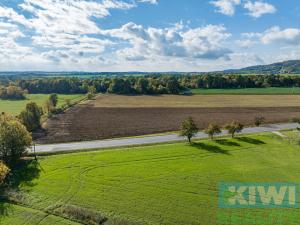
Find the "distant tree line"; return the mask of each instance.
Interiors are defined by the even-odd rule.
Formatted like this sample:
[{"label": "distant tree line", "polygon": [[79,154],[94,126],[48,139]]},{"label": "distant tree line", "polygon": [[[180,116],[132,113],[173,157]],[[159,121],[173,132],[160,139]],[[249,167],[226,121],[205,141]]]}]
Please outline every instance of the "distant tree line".
[{"label": "distant tree line", "polygon": [[31,94],[49,94],[53,93],[62,94],[85,93],[86,93],[86,91],[83,86],[84,80],[83,80],[76,78],[35,78],[31,79],[26,79],[16,80],[15,83],[20,87],[25,90],[26,90]]},{"label": "distant tree line", "polygon": [[130,94],[178,94],[185,88],[180,85],[179,81],[176,77],[168,76],[163,76],[159,77],[145,77],[105,78],[90,78],[86,79],[78,78],[49,78],[27,79],[17,80],[15,84],[32,94],[42,93],[45,94],[55,93],[62,94],[73,94],[90,93],[94,92],[94,90],[98,93]]},{"label": "distant tree line", "polygon": [[300,87],[300,76],[296,75],[201,75],[195,76],[189,76],[179,77],[179,84],[187,88],[204,88],[208,89],[213,88],[219,89],[234,88],[254,88],[277,87]]},{"label": "distant tree line", "polygon": [[[179,94],[189,89],[203,88],[207,89],[214,88],[220,89],[233,88],[253,88],[276,87],[300,87],[300,76],[294,75],[249,75],[207,74],[200,75],[147,75],[143,76],[111,77],[77,78],[64,77],[46,78],[22,78],[14,79],[11,83],[16,86],[28,91],[28,93],[35,94],[39,93],[44,94],[49,94],[53,93],[62,94],[75,94],[97,93],[131,94]],[[2,79],[2,85],[8,84],[7,80]]]}]

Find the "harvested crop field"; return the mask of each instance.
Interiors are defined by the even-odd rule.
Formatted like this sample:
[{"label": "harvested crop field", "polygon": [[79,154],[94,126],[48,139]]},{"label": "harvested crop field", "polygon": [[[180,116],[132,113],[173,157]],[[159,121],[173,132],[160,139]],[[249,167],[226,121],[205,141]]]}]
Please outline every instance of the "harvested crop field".
[{"label": "harvested crop field", "polygon": [[[213,107],[206,106],[205,103],[201,103],[199,107],[192,106],[188,107],[181,107],[170,104],[170,102],[166,102],[164,107],[156,102],[155,104],[151,103],[155,107],[147,107],[150,103],[146,101],[139,107],[134,106],[137,102],[142,100],[133,101],[138,97],[125,97],[134,100],[127,101],[129,106],[125,107],[124,101],[123,104],[112,100],[118,96],[106,96],[110,100],[110,106],[106,103],[102,105],[104,95],[96,99],[97,100],[81,104],[71,109],[64,114],[55,117],[48,121],[46,126],[47,132],[46,136],[38,140],[39,143],[53,143],[103,139],[121,137],[125,137],[152,134],[178,130],[181,122],[189,116],[193,117],[200,128],[205,128],[209,123],[214,122],[223,125],[233,120],[237,120],[247,125],[251,125],[255,116],[264,116],[268,122],[272,123],[281,122],[287,122],[291,117],[300,117],[300,108],[297,104],[286,107]],[[179,98],[182,96],[173,96],[173,98]],[[117,102],[122,106],[116,107]],[[149,101],[151,97],[146,96]],[[119,96],[122,100],[124,96]],[[187,100],[193,97],[191,95]],[[177,102],[172,99],[175,104]]]},{"label": "harvested crop field", "polygon": [[120,107],[124,108],[131,107],[137,108],[138,107],[145,107],[149,108],[154,107],[180,107],[178,108],[187,107],[199,107],[203,108],[218,107],[279,107],[300,106],[300,95],[190,95],[192,96],[184,95],[169,95],[147,96],[137,96],[103,95],[99,95],[95,101],[91,101],[88,105],[96,107],[111,107],[115,108]]}]

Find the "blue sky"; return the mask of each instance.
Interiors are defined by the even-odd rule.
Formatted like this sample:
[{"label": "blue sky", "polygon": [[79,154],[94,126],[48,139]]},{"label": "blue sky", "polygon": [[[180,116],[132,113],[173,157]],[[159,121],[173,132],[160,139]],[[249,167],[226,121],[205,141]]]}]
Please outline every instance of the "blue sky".
[{"label": "blue sky", "polygon": [[5,71],[30,70],[61,71],[210,71],[242,67],[300,58],[300,5],[298,0],[212,0],[208,1],[200,0],[0,0],[0,70]]}]

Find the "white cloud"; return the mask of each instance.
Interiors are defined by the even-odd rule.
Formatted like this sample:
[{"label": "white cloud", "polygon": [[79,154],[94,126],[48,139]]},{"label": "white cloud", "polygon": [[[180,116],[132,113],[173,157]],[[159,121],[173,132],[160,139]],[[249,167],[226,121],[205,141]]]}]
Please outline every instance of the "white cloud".
[{"label": "white cloud", "polygon": [[122,58],[124,58],[128,61],[142,61],[146,60],[146,58],[142,53],[142,49],[138,49],[141,47],[139,46],[134,47],[136,48],[127,48],[121,49],[117,51],[117,55]]},{"label": "white cloud", "polygon": [[245,48],[248,48],[253,45],[257,43],[256,42],[252,40],[248,39],[244,39],[246,40],[238,40],[235,42],[239,45],[238,46]]},{"label": "white cloud", "polygon": [[109,9],[129,9],[136,6],[131,4],[120,1],[112,0],[104,0],[100,3],[96,1],[60,0],[25,0],[23,4],[19,4],[21,8],[32,13],[33,18],[27,20],[30,25],[37,33],[45,35],[48,34],[59,34],[63,33],[74,34],[78,34],[97,33],[99,29],[95,22],[90,17],[102,18],[110,15]]},{"label": "white cloud", "polygon": [[158,0],[137,0],[140,2],[148,3],[153,4],[158,4]]},{"label": "white cloud", "polygon": [[255,1],[254,3],[250,1],[247,1],[244,6],[244,8],[248,10],[249,12],[248,14],[253,17],[258,18],[265,14],[272,14],[276,12],[277,11],[275,7],[272,5],[271,4],[260,1]]},{"label": "white cloud", "polygon": [[243,33],[241,34],[241,38],[235,41],[236,44],[240,47],[245,48],[247,49],[256,44],[259,44],[260,42],[259,38],[260,39],[262,35],[261,33],[249,32],[251,33]]},{"label": "white cloud", "polygon": [[248,33],[242,33],[241,36],[247,38],[251,39],[254,38],[260,38],[261,37],[261,33],[257,32],[252,32]]},{"label": "white cloud", "polygon": [[262,34],[261,35],[261,39],[262,43],[267,44],[269,44],[275,42],[294,45],[299,45],[300,43],[300,29],[294,28],[280,29],[280,27],[276,27],[278,26],[274,27],[273,27],[267,30]]},{"label": "white cloud", "polygon": [[263,58],[259,55],[257,53],[245,52],[239,52],[231,54],[231,60],[226,63],[225,61],[224,66],[225,69],[231,68],[235,69],[236,68],[244,68],[250,66],[256,65],[265,64],[265,62]]},{"label": "white cloud", "polygon": [[222,47],[224,41],[231,36],[222,25],[206,25],[208,26],[193,29],[187,28],[180,24],[177,24],[173,27],[163,29],[153,28],[144,28],[143,26],[132,23],[127,23],[119,29],[116,29],[105,31],[107,35],[128,41],[128,45],[131,45],[118,53],[128,59],[141,60],[145,58],[154,58],[158,56],[167,57],[199,58],[208,59],[227,58],[229,53],[232,52],[229,49]]},{"label": "white cloud", "polygon": [[8,8],[6,7],[0,6],[0,18],[5,18],[10,22],[15,22],[15,23],[23,25],[28,27],[30,26],[30,22],[22,15],[20,15],[13,10],[12,8]]},{"label": "white cloud", "polygon": [[240,46],[245,47],[249,47],[254,44],[264,44],[264,45],[276,43],[279,47],[286,46],[284,47],[293,46],[300,46],[300,29],[296,28],[290,28],[282,29],[277,26],[275,26],[268,29],[261,33],[256,32],[254,33],[245,33],[241,34],[242,38],[241,40],[237,40],[236,43]]},{"label": "white cloud", "polygon": [[217,7],[217,12],[221,13],[225,15],[232,16],[235,14],[235,10],[236,6],[240,4],[241,2],[241,0],[217,0],[209,2],[216,7]]},{"label": "white cloud", "polygon": [[24,33],[22,33],[19,29],[17,25],[6,22],[0,22],[0,50],[1,48],[0,55],[0,64],[2,68],[5,68],[5,64],[9,66],[12,66],[16,64],[19,64],[25,61],[33,62],[35,61],[34,59],[39,57],[33,52],[33,50],[31,47],[22,45],[18,41],[19,38],[21,38],[25,37]]},{"label": "white cloud", "polygon": [[[95,0],[91,1],[77,0],[25,0],[18,6],[23,10],[29,12],[31,16],[26,18],[11,8],[4,7],[0,7],[0,18],[8,24],[15,27],[15,32],[10,31],[10,34],[16,34],[16,32],[21,30],[30,31],[27,37],[28,41],[31,41],[30,48],[26,51],[35,54],[40,54],[42,58],[59,63],[59,56],[62,60],[66,60],[65,55],[75,58],[79,56],[84,57],[93,57],[92,55],[104,53],[106,47],[114,44],[112,41],[104,37],[96,36],[102,31],[92,18],[103,18],[110,15],[109,9],[117,9],[126,10],[137,6],[133,3],[128,3],[117,0],[104,0],[100,2]],[[12,46],[12,42],[20,48],[21,44],[12,38],[12,35],[1,41]],[[22,37],[26,37],[25,32]],[[15,54],[10,55],[15,57]],[[10,48],[16,50],[16,48]]]},{"label": "white cloud", "polygon": [[216,11],[223,14],[228,16],[232,16],[234,15],[236,11],[236,7],[244,3],[244,8],[249,11],[248,12],[248,16],[249,15],[253,17],[258,18],[265,14],[271,14],[276,12],[277,11],[275,7],[275,6],[272,5],[261,0],[253,2],[254,1],[246,0],[215,0],[210,2],[210,4],[214,5],[217,9]]},{"label": "white cloud", "polygon": [[0,22],[0,34],[2,38],[10,38],[14,39],[19,37],[23,37],[24,35],[18,28],[16,25],[9,23],[4,22]]}]

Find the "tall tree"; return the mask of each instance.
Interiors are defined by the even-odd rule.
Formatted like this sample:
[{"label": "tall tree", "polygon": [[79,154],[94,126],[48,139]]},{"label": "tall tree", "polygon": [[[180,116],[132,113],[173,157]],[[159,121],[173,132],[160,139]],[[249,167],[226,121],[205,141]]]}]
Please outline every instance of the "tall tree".
[{"label": "tall tree", "polygon": [[89,86],[88,89],[87,98],[90,100],[94,98],[97,92],[96,87],[94,86]]},{"label": "tall tree", "polygon": [[32,102],[31,102],[26,105],[26,109],[20,113],[19,118],[22,124],[25,125],[25,126],[29,132],[33,131],[39,128],[40,128],[40,122],[42,114],[42,110],[36,103]]},{"label": "tall tree", "polygon": [[21,156],[25,154],[27,149],[31,146],[32,138],[30,134],[26,129],[27,128],[17,120],[12,117],[5,114],[0,115],[0,159],[9,165],[13,165],[15,163],[19,160]]},{"label": "tall tree", "polygon": [[191,142],[191,138],[192,138],[197,134],[199,130],[197,126],[191,117],[189,117],[189,118],[184,121],[183,121],[181,125],[180,136],[187,137],[187,138],[190,144]]},{"label": "tall tree", "polygon": [[54,106],[52,107],[56,107],[58,103],[58,95],[56,94],[52,94],[49,96],[49,99],[50,103]]}]

